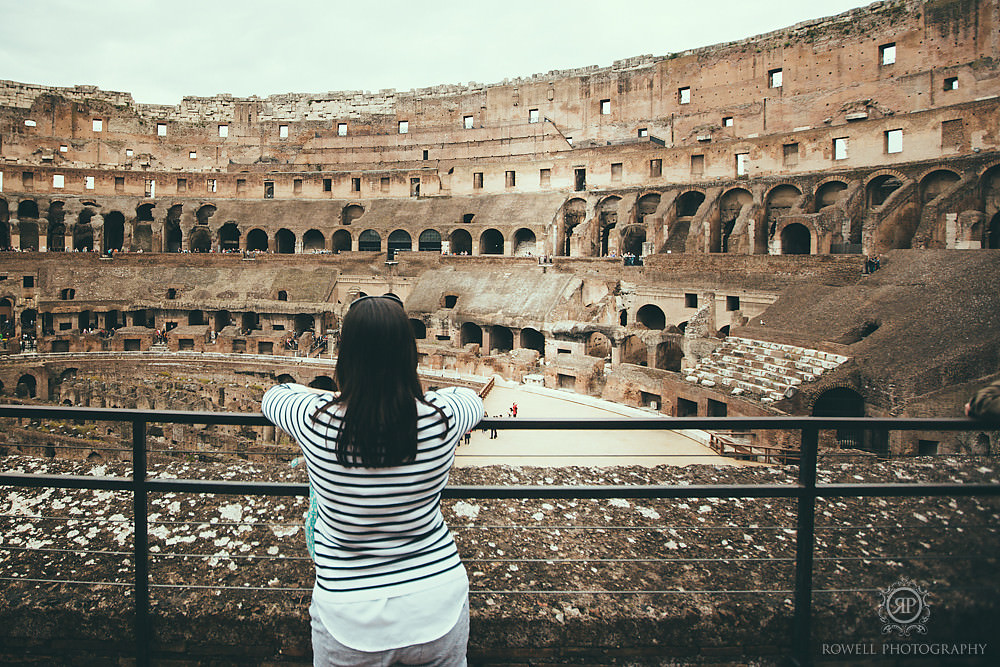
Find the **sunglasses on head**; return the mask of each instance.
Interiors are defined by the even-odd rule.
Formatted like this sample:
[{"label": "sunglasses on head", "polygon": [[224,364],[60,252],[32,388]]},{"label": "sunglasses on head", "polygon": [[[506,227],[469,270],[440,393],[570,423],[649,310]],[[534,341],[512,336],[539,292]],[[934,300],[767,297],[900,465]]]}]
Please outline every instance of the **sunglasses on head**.
[{"label": "sunglasses on head", "polygon": [[372,299],[386,299],[395,302],[401,307],[403,307],[403,303],[400,297],[391,293],[383,295],[366,295],[358,298],[351,302],[349,309],[353,307],[360,302]]}]

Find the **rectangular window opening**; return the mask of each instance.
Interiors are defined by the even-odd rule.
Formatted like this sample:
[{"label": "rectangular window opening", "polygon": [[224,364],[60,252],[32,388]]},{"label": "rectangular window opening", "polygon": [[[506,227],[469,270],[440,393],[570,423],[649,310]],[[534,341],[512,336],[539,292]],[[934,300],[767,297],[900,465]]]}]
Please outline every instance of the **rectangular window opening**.
[{"label": "rectangular window opening", "polygon": [[212,193],[217,193],[217,179],[207,179],[206,186],[207,192]]},{"label": "rectangular window opening", "polygon": [[833,160],[843,160],[847,158],[848,138],[833,138]]},{"label": "rectangular window opening", "polygon": [[896,59],[896,47],[895,43],[887,43],[879,47],[879,52],[880,64],[883,66],[891,65],[895,63]]},{"label": "rectangular window opening", "polygon": [[114,188],[116,193],[120,193],[124,192],[125,186],[125,181],[124,177],[115,177],[114,184]]},{"label": "rectangular window opening", "polygon": [[783,164],[786,166],[794,166],[798,164],[799,150],[799,144],[797,143],[783,144]]},{"label": "rectangular window opening", "polygon": [[549,187],[551,183],[551,169],[544,168],[539,170],[540,181],[539,181],[540,187]]},{"label": "rectangular window opening", "polygon": [[692,176],[700,176],[704,174],[705,156],[701,154],[690,156],[690,172]]},{"label": "rectangular window opening", "polygon": [[195,151],[189,151],[189,159],[197,159],[197,152]]},{"label": "rectangular window opening", "polygon": [[471,115],[463,116],[463,129],[473,129],[474,125],[474,117]]},{"label": "rectangular window opening", "polygon": [[351,182],[351,191],[357,193],[361,191],[361,177],[352,177]]},{"label": "rectangular window opening", "polygon": [[301,194],[303,181],[302,179],[293,179],[293,194]]},{"label": "rectangular window opening", "polygon": [[678,98],[679,104],[689,104],[691,97],[691,92],[690,87],[683,87],[678,89]]},{"label": "rectangular window opening", "polygon": [[730,312],[737,311],[740,309],[740,296],[726,296],[726,310]]},{"label": "rectangular window opening", "polygon": [[144,196],[151,198],[155,197],[155,180],[151,179],[145,179],[144,186]]},{"label": "rectangular window opening", "polygon": [[639,128],[638,131],[638,138],[646,138],[649,136],[648,133],[648,128]]},{"label": "rectangular window opening", "polygon": [[53,188],[64,188],[64,175],[58,174],[53,174]]},{"label": "rectangular window opening", "polygon": [[748,162],[748,153],[737,153],[735,156],[735,170],[737,176],[744,176],[747,174]]},{"label": "rectangular window opening", "polygon": [[584,191],[586,188],[586,168],[574,168],[574,175],[575,179],[574,188],[575,191]]},{"label": "rectangular window opening", "polygon": [[780,88],[783,84],[783,70],[780,68],[768,71],[768,84],[770,88]]},{"label": "rectangular window opening", "polygon": [[473,172],[473,189],[483,189],[483,172]]},{"label": "rectangular window opening", "polygon": [[650,159],[650,177],[660,177],[662,174],[662,159]]},{"label": "rectangular window opening", "polygon": [[220,138],[224,138],[228,137],[229,131],[229,125],[225,124],[219,124],[218,127],[218,135]]},{"label": "rectangular window opening", "polygon": [[685,301],[685,308],[698,308],[698,295],[695,293],[685,293],[684,297]]},{"label": "rectangular window opening", "polygon": [[157,123],[157,136],[167,136],[167,127],[166,123]]},{"label": "rectangular window opening", "polygon": [[408,134],[408,121],[398,121],[398,134]]},{"label": "rectangular window opening", "polygon": [[512,188],[516,186],[516,171],[510,170],[505,172],[505,186],[508,188]]},{"label": "rectangular window opening", "polygon": [[539,109],[529,109],[529,120],[528,118],[529,123],[539,123]]},{"label": "rectangular window opening", "polygon": [[332,179],[328,178],[323,178],[323,192],[332,192]]},{"label": "rectangular window opening", "polygon": [[85,189],[90,190],[95,189],[95,176],[85,176]]},{"label": "rectangular window opening", "polygon": [[337,134],[342,137],[348,135],[348,123],[338,123],[337,128]]},{"label": "rectangular window opening", "polygon": [[725,127],[733,127],[734,123],[734,118],[730,116],[726,117],[722,117],[722,126]]},{"label": "rectangular window opening", "polygon": [[237,179],[236,184],[236,193],[239,194],[245,193],[246,189],[246,179]]},{"label": "rectangular window opening", "polygon": [[903,146],[903,133],[902,129],[893,129],[885,132],[885,148],[887,154],[901,153]]},{"label": "rectangular window opening", "polygon": [[274,199],[274,181],[264,181],[264,199]]},{"label": "rectangular window opening", "polygon": [[619,182],[622,180],[623,164],[621,163],[611,163],[611,180],[614,182]]},{"label": "rectangular window opening", "polygon": [[279,138],[288,138],[289,134],[289,130],[288,125],[283,124],[279,126]]},{"label": "rectangular window opening", "polygon": [[187,178],[178,178],[177,180],[176,189],[178,193],[182,193],[187,191]]},{"label": "rectangular window opening", "polygon": [[944,83],[943,87],[944,91],[958,90],[959,86],[958,77],[948,77],[944,79]]},{"label": "rectangular window opening", "polygon": [[93,119],[92,126],[94,132],[103,132],[103,119]]},{"label": "rectangular window opening", "polygon": [[600,100],[600,115],[611,115],[611,103],[610,99]]},{"label": "rectangular window opening", "polygon": [[380,182],[380,191],[383,193],[388,193],[390,190],[390,177],[381,177]]}]

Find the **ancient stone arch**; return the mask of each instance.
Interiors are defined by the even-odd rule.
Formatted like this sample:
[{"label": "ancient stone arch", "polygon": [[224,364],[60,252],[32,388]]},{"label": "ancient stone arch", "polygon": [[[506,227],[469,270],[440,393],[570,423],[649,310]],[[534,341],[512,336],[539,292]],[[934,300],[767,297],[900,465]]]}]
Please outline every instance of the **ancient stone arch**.
[{"label": "ancient stone arch", "polygon": [[537,249],[535,233],[531,230],[526,228],[520,228],[515,231],[513,238],[513,246],[512,255],[516,257],[522,257],[537,254]]},{"label": "ancient stone arch", "polygon": [[461,229],[455,229],[449,236],[449,241],[450,253],[454,255],[464,254],[468,255],[472,255],[472,239],[471,235],[467,230]]},{"label": "ancient stone arch", "polygon": [[744,207],[753,203],[753,195],[747,190],[743,188],[732,188],[724,193],[719,200],[719,213],[718,222],[710,225],[709,244],[709,252],[720,252],[724,253],[729,251],[729,240],[735,228],[736,223]]},{"label": "ancient stone arch", "polygon": [[617,227],[619,216],[618,206],[622,198],[612,194],[600,201],[596,208],[596,214],[598,225],[597,229],[599,241],[599,256],[607,256],[613,252],[618,253],[616,245],[617,240],[611,231]]},{"label": "ancient stone arch", "polygon": [[639,308],[636,312],[635,320],[637,324],[652,330],[663,330],[666,325],[666,315],[660,307],[654,304],[645,304]]},{"label": "ancient stone arch", "polygon": [[442,249],[442,241],[440,233],[433,229],[425,229],[420,234],[418,238],[418,251],[427,252],[433,252],[440,253]]},{"label": "ancient stone arch", "polygon": [[534,350],[538,352],[540,356],[544,357],[545,353],[545,339],[544,334],[536,329],[530,327],[526,327],[521,329],[519,337],[519,347]]},{"label": "ancient stone arch", "polygon": [[585,220],[586,214],[587,204],[585,199],[577,197],[569,200],[563,205],[561,242],[558,245],[557,251],[560,256],[571,256],[571,238],[577,226]]},{"label": "ancient stone arch", "polygon": [[382,241],[381,236],[374,229],[367,229],[362,231],[358,238],[358,251],[381,251]]},{"label": "ancient stone arch", "polygon": [[346,252],[352,250],[352,238],[349,231],[342,229],[338,229],[333,234],[331,238],[331,249],[335,252]]},{"label": "ancient stone arch", "polygon": [[314,228],[306,231],[302,238],[303,238],[303,250],[311,252],[322,251],[326,249],[326,239],[322,232]]},{"label": "ancient stone arch", "polygon": [[240,246],[240,240],[241,236],[238,225],[235,221],[228,221],[219,228],[218,235],[218,246],[221,252],[239,250]]},{"label": "ancient stone arch", "polygon": [[781,223],[776,231],[780,239],[781,255],[810,255],[815,247],[815,231],[801,222]]},{"label": "ancient stone arch", "polygon": [[815,191],[815,207],[816,213],[823,208],[839,203],[842,195],[848,188],[847,183],[841,180],[835,179],[828,179],[818,185]]},{"label": "ancient stone arch", "polygon": [[953,170],[937,168],[924,175],[919,180],[920,198],[921,204],[927,204],[938,196],[946,189],[953,184],[961,180],[961,176]]},{"label": "ancient stone arch", "polygon": [[349,225],[363,215],[365,211],[364,207],[359,204],[350,204],[345,206],[341,213],[341,225]]},{"label": "ancient stone arch", "polygon": [[461,325],[460,334],[460,345],[463,347],[468,344],[473,343],[482,345],[483,341],[483,335],[482,328],[477,324],[473,322],[466,322]]},{"label": "ancient stone arch", "polygon": [[256,228],[247,233],[246,240],[246,249],[249,251],[253,251],[266,252],[269,247],[269,243],[268,234],[263,230],[259,228]]},{"label": "ancient stone arch", "polygon": [[397,252],[404,251],[408,251],[412,250],[412,238],[408,232],[402,229],[396,229],[389,234],[387,241],[387,247],[390,257],[394,257]]},{"label": "ancient stone arch", "polygon": [[479,254],[484,255],[492,254],[493,255],[502,255],[504,251],[504,238],[501,232],[493,227],[482,232],[479,241]]},{"label": "ancient stone arch", "polygon": [[296,247],[296,236],[292,231],[286,228],[280,228],[275,235],[275,252],[282,254],[294,254]]}]

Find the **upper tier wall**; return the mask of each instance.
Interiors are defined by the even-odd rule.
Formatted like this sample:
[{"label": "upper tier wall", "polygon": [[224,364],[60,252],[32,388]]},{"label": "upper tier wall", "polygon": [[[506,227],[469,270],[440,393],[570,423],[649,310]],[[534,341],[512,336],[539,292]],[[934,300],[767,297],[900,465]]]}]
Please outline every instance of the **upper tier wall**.
[{"label": "upper tier wall", "polygon": [[648,134],[669,146],[696,145],[703,140],[731,141],[862,119],[875,119],[972,102],[998,93],[998,0],[900,0],[882,3],[735,42],[659,57],[643,56],[614,63],[612,67],[571,70],[491,85],[445,86],[406,92],[297,94],[244,98],[221,95],[211,98],[186,98],[178,105],[137,105],[130,95],[83,86],[62,89],[0,81],[0,108],[11,124],[2,146],[4,157],[32,163],[65,146],[64,158],[92,164],[122,164],[147,153],[167,168],[214,169],[253,164],[336,165],[420,160],[425,150],[438,159],[544,154],[586,144],[628,141]]}]

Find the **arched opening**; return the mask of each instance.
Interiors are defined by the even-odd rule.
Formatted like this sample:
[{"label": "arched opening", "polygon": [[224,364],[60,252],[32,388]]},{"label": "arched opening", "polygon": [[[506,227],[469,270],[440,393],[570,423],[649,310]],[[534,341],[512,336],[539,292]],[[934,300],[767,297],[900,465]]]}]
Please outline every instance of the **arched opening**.
[{"label": "arched opening", "polygon": [[276,377],[276,382],[279,384],[297,383],[296,382],[295,378],[289,374],[281,374]]},{"label": "arched opening", "polygon": [[320,375],[309,382],[308,386],[317,389],[324,391],[336,391],[336,383],[332,377],[325,375]]},{"label": "arched opening", "polygon": [[[47,248],[49,252],[61,252],[66,250],[66,235],[64,203],[59,201],[55,201],[50,203],[47,217],[48,221],[47,238]],[[0,239],[0,248],[7,247]]]},{"label": "arched opening", "polygon": [[106,254],[112,251],[122,251],[124,242],[124,235],[125,217],[120,211],[112,211],[105,215],[104,221],[103,240],[103,250]]},{"label": "arched opening", "polygon": [[705,199],[705,194],[698,191],[689,191],[684,193],[677,198],[676,209],[677,218],[689,218],[695,216]]},{"label": "arched opening", "polygon": [[487,229],[481,235],[479,243],[479,254],[484,255],[492,254],[495,255],[502,255],[504,250],[504,242],[503,235],[497,229]]},{"label": "arched opening", "polygon": [[303,236],[303,249],[308,252],[315,252],[325,250],[325,237],[318,229],[309,229]]},{"label": "arched opening", "polygon": [[520,343],[519,347],[534,350],[538,352],[540,356],[544,357],[545,351],[545,343],[544,334],[533,328],[523,328],[520,332]]},{"label": "arched opening", "polygon": [[35,398],[37,395],[37,382],[34,376],[30,374],[24,374],[18,378],[15,390],[15,395],[20,398]]},{"label": "arched opening", "polygon": [[718,226],[713,225],[710,231],[709,252],[720,252],[724,253],[729,251],[729,241],[737,220],[745,206],[752,204],[753,199],[750,192],[740,187],[729,191],[720,198],[719,211],[719,222]]},{"label": "arched opening", "polygon": [[11,248],[11,237],[9,219],[9,205],[7,200],[0,198],[0,251]]},{"label": "arched opening", "polygon": [[180,252],[183,248],[182,243],[183,239],[180,224],[183,208],[181,204],[177,204],[172,206],[168,209],[167,216],[164,226],[164,246],[163,248],[165,252]]},{"label": "arched opening", "polygon": [[27,218],[38,220],[39,216],[39,209],[36,201],[29,199],[20,202],[18,206],[18,212],[17,216],[20,221]]},{"label": "arched opening", "polygon": [[350,225],[355,220],[361,217],[364,213],[364,209],[362,206],[355,204],[347,205],[342,211],[341,218],[341,223],[344,225]]},{"label": "arched opening", "polygon": [[36,219],[20,219],[19,223],[20,243],[20,250],[25,251],[37,251],[39,247],[39,225]]},{"label": "arched opening", "polygon": [[190,234],[190,248],[191,252],[200,253],[204,253],[211,252],[212,248],[212,242],[211,233],[207,227],[195,227]]},{"label": "arched opening", "polygon": [[33,336],[35,332],[37,321],[37,311],[34,309],[24,309],[21,314],[21,326],[22,332]]},{"label": "arched opening", "polygon": [[261,229],[256,228],[247,233],[247,244],[246,246],[248,251],[264,252],[268,252],[269,241],[267,233]]},{"label": "arched opening", "polygon": [[381,251],[381,237],[375,230],[369,229],[363,231],[358,238],[358,250],[364,252],[377,252]]},{"label": "arched opening", "polygon": [[781,253],[784,255],[807,255],[811,253],[811,242],[810,233],[807,227],[800,223],[794,223],[786,225],[782,230],[780,236],[781,244]]},{"label": "arched opening", "polygon": [[600,332],[592,332],[588,338],[585,347],[585,355],[598,358],[606,358],[610,356],[612,347],[610,339],[604,334]]},{"label": "arched opening", "polygon": [[840,181],[829,181],[820,186],[816,191],[815,200],[815,206],[817,212],[825,207],[837,204],[841,199],[845,190],[847,189],[847,184]]},{"label": "arched opening", "polygon": [[638,257],[642,256],[643,245],[646,239],[646,227],[638,225],[630,225],[623,230],[622,235],[622,254]]},{"label": "arched opening", "polygon": [[661,308],[653,304],[646,304],[638,309],[636,316],[637,323],[648,329],[657,330],[664,330],[666,321],[665,315]]},{"label": "arched opening", "polygon": [[464,322],[461,327],[460,335],[461,347],[471,343],[482,345],[483,339],[483,333],[480,326],[472,322]]},{"label": "arched opening", "polygon": [[656,349],[655,364],[655,368],[677,372],[681,371],[681,366],[684,355],[680,347],[676,342],[670,341],[666,341],[658,344]]},{"label": "arched opening", "polygon": [[470,232],[460,229],[452,232],[449,237],[450,253],[456,255],[472,255],[472,238]]},{"label": "arched opening", "polygon": [[423,321],[415,318],[410,318],[409,320],[415,339],[422,340],[426,339],[426,326]]},{"label": "arched opening", "polygon": [[81,211],[73,230],[73,248],[77,251],[88,251],[92,250],[94,246],[93,235],[93,229],[90,223],[95,213],[94,209],[86,208]]},{"label": "arched opening", "polygon": [[536,236],[532,230],[525,228],[521,228],[515,231],[513,242],[514,242],[513,256],[520,257],[532,256],[536,254]]},{"label": "arched opening", "polygon": [[408,251],[412,250],[412,239],[409,233],[404,230],[398,229],[390,233],[387,242],[388,258],[393,259],[399,251]]},{"label": "arched opening", "polygon": [[579,198],[575,198],[567,201],[563,208],[564,212],[563,215],[564,229],[562,243],[559,249],[562,256],[570,256],[571,252],[571,245],[570,240],[573,234],[574,229],[585,219],[586,211],[586,200]]},{"label": "arched opening", "polygon": [[301,313],[294,316],[293,324],[296,335],[300,334],[307,331],[313,331],[315,327],[315,319],[313,315],[305,313]]},{"label": "arched opening", "polygon": [[295,250],[295,245],[296,239],[295,234],[286,228],[283,228],[278,230],[275,236],[276,248],[276,252],[280,254],[294,254]]},{"label": "arched opening", "polygon": [[332,237],[332,248],[333,252],[347,252],[352,250],[352,239],[350,233],[345,230],[341,229],[336,231],[335,231]]},{"label": "arched opening", "polygon": [[[136,222],[154,222],[153,212],[155,205],[151,203],[143,204],[136,207]],[[181,205],[174,205],[179,207]]]},{"label": "arched opening", "polygon": [[[821,417],[865,417],[864,398],[852,388],[838,387],[823,392],[817,399],[812,410],[812,416]],[[871,437],[866,439],[866,430],[845,428],[836,430],[836,438],[841,448],[860,449],[887,456],[888,450],[888,440],[884,432],[871,432]]]},{"label": "arched opening", "polygon": [[611,196],[603,200],[597,207],[597,212],[600,246],[600,256],[605,257],[613,252],[617,253],[618,248],[614,248],[612,230],[616,228],[618,220],[618,205],[621,199],[615,196]]},{"label": "arched opening", "polygon": [[869,183],[866,190],[867,199],[869,208],[880,206],[888,199],[891,194],[902,186],[902,182],[894,176],[888,174],[884,174],[873,179]]},{"label": "arched opening", "polygon": [[621,359],[622,363],[626,363],[643,366],[647,366],[647,351],[645,343],[636,335],[626,336],[622,343],[622,355]]},{"label": "arched opening", "polygon": [[207,204],[200,207],[196,212],[196,220],[199,225],[208,225],[210,219],[215,213],[217,209],[214,205]]},{"label": "arched opening", "polygon": [[935,199],[953,184],[960,180],[960,176],[955,172],[948,170],[936,170],[923,178],[920,183],[920,189],[921,203],[925,204]]},{"label": "arched opening", "polygon": [[623,309],[619,313],[619,322],[620,326],[627,326],[628,322],[628,314],[627,310]]},{"label": "arched opening", "polygon": [[418,250],[424,252],[433,252],[440,253],[442,248],[441,236],[440,233],[432,229],[428,229],[421,232],[418,238]]},{"label": "arched opening", "polygon": [[4,338],[8,338],[12,336],[14,332],[14,327],[13,302],[9,297],[0,298],[0,332]]},{"label": "arched opening", "polygon": [[658,193],[649,193],[639,198],[636,203],[636,224],[645,225],[644,221],[646,216],[655,213],[661,201],[661,195]]},{"label": "arched opening", "polygon": [[240,233],[237,224],[233,221],[229,221],[220,228],[218,234],[220,251],[227,252],[238,251],[240,243]]},{"label": "arched opening", "polygon": [[765,217],[768,233],[768,238],[772,238],[776,230],[779,221],[781,217],[788,214],[801,196],[801,192],[795,187],[784,183],[772,189],[765,199]]},{"label": "arched opening", "polygon": [[993,216],[984,232],[983,247],[990,249],[996,249],[1000,248],[1000,212],[999,212]]},{"label": "arched opening", "polygon": [[511,351],[513,348],[513,334],[511,330],[504,326],[496,325],[491,328],[491,343],[492,351],[502,353]]},{"label": "arched opening", "polygon": [[138,223],[133,227],[131,249],[135,251],[151,252],[153,248],[153,238],[151,225],[147,223]]}]

